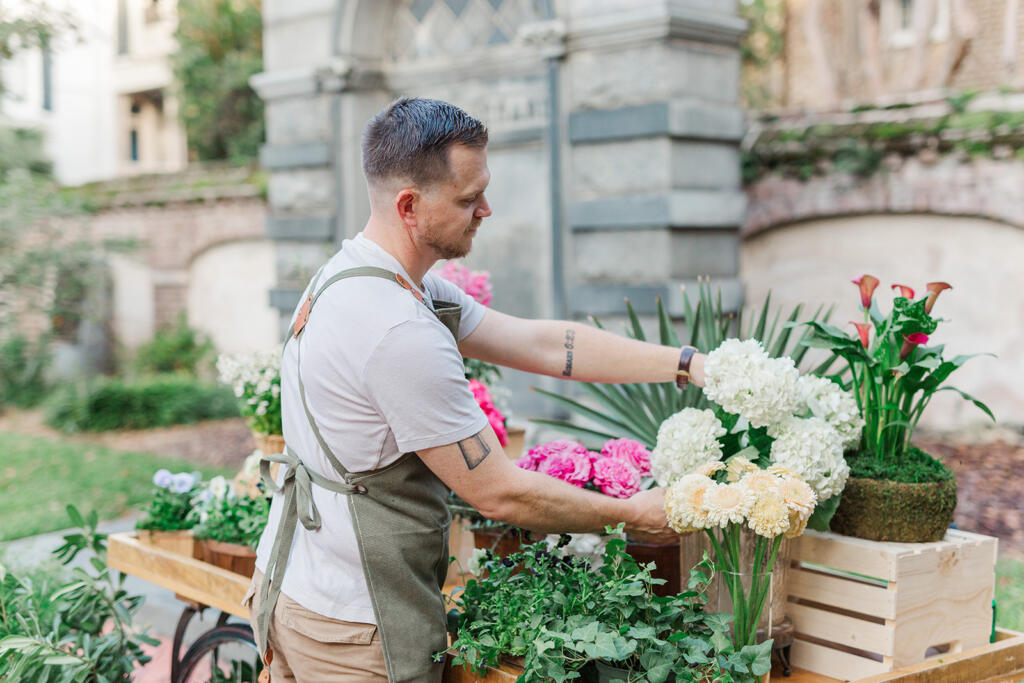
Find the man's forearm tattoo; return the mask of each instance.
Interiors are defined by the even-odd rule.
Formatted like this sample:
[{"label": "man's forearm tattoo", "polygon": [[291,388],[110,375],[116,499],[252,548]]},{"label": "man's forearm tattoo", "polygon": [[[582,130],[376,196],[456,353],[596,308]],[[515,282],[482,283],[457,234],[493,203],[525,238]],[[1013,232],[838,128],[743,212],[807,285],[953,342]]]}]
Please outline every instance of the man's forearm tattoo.
[{"label": "man's forearm tattoo", "polygon": [[468,468],[472,470],[483,462],[490,453],[491,449],[478,434],[458,442],[458,446]]},{"label": "man's forearm tattoo", "polygon": [[566,363],[562,375],[566,377],[572,377],[573,355],[575,332],[571,329],[567,329],[565,333],[565,338],[564,347],[566,350]]}]

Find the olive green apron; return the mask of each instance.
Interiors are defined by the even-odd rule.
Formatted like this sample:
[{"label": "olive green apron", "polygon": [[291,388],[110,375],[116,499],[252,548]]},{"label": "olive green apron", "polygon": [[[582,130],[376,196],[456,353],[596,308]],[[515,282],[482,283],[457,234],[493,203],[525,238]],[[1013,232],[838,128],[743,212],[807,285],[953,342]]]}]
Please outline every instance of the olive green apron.
[{"label": "olive green apron", "polygon": [[[301,373],[301,344],[298,345],[296,373],[302,403],[313,434],[330,463],[343,481],[331,481],[308,468],[286,445],[285,452],[261,459],[261,476],[271,491],[284,493],[283,509],[261,587],[257,623],[257,643],[266,662],[272,655],[266,646],[270,620],[278,598],[297,523],[312,531],[320,529],[321,520],[312,498],[312,484],[346,495],[384,654],[389,682],[441,681],[442,665],[433,661],[432,654],[446,649],[446,614],[441,591],[447,571],[449,515],[446,505],[448,489],[423,463],[416,453],[407,453],[386,468],[358,473],[349,472],[326,443],[309,409]],[[288,340],[299,337],[319,296],[336,281],[352,277],[367,276],[386,278],[409,290],[422,303],[430,308],[423,296],[400,275],[381,268],[361,267],[343,271],[316,288],[322,271],[317,273]],[[456,339],[462,306],[437,300],[431,309]],[[284,480],[280,489],[270,477],[270,463],[286,465]]]}]

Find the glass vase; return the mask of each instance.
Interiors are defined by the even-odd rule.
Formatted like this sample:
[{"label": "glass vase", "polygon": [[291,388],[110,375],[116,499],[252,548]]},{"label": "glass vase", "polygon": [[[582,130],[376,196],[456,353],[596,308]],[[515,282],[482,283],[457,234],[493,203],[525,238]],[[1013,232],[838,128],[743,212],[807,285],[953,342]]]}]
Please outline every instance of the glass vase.
[{"label": "glass vase", "polygon": [[764,641],[771,637],[771,631],[773,607],[772,594],[772,572],[744,572],[718,571],[717,576],[717,594],[716,611],[733,614],[734,620],[731,626],[731,634],[735,649],[739,650],[748,645],[753,645]]}]

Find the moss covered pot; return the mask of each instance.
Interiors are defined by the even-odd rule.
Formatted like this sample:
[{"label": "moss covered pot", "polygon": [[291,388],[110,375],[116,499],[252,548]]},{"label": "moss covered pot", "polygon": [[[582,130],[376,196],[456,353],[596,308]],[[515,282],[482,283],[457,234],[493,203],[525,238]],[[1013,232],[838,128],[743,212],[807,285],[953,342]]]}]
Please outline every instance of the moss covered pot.
[{"label": "moss covered pot", "polygon": [[953,519],[957,500],[957,488],[955,478],[940,482],[912,483],[874,479],[850,477],[842,494],[839,506],[831,523],[831,530],[840,534],[878,541],[911,542],[932,542],[942,540]]}]

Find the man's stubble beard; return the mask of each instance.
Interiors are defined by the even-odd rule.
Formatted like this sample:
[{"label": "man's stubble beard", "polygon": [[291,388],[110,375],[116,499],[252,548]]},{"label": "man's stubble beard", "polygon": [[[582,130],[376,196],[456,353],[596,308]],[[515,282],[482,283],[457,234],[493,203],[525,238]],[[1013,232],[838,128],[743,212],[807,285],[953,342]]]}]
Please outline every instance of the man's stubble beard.
[{"label": "man's stubble beard", "polygon": [[426,244],[435,250],[441,259],[450,259],[461,258],[465,256],[470,252],[472,245],[472,236],[467,233],[479,227],[483,219],[475,219],[462,235],[459,241],[445,241],[441,235],[433,231],[427,234],[425,240]]}]

